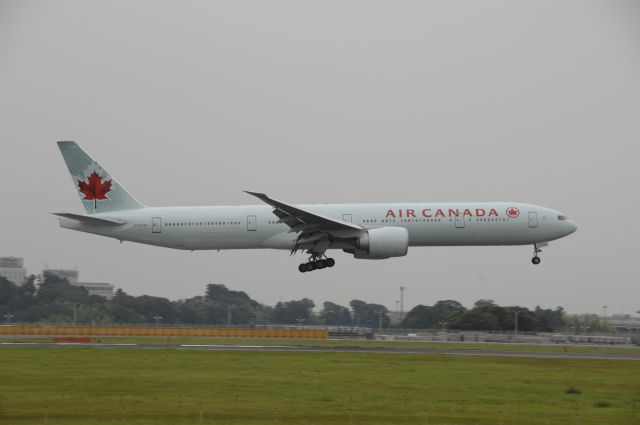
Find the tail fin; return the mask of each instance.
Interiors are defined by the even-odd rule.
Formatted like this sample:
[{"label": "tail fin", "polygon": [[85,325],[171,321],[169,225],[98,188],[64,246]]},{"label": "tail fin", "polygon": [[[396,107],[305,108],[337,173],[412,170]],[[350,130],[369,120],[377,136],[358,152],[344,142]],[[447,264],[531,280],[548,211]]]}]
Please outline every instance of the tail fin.
[{"label": "tail fin", "polygon": [[88,214],[143,208],[145,207],[138,201],[103,168],[80,147],[73,141],[59,141],[58,145],[86,211]]}]

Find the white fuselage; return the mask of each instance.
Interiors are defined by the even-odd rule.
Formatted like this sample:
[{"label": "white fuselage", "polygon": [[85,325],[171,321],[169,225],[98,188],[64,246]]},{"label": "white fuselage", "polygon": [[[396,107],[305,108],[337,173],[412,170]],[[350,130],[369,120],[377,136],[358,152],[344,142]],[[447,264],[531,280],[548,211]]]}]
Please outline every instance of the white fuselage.
[{"label": "white fuselage", "polygon": [[[367,229],[383,227],[402,227],[407,229],[409,236],[409,246],[497,245],[523,245],[547,242],[569,235],[576,230],[576,225],[559,212],[543,207],[529,204],[496,202],[472,202],[468,203],[341,204],[323,204],[299,205],[304,209],[323,216],[359,225]],[[154,207],[119,211],[112,213],[99,213],[92,216],[125,220],[125,224],[114,226],[98,224],[89,224],[66,218],[59,219],[61,227],[92,233],[121,240],[186,250],[251,249],[266,248],[292,250],[298,237],[286,224],[278,223],[272,207],[267,205],[244,206]],[[334,243],[330,249],[343,249],[349,247]]]}]

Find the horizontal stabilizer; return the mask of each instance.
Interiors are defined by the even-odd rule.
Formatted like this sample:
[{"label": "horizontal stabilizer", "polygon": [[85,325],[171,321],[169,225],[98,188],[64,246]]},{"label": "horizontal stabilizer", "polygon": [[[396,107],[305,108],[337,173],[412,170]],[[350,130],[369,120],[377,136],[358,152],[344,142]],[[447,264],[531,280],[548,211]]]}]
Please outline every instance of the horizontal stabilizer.
[{"label": "horizontal stabilizer", "polygon": [[52,213],[55,215],[66,218],[75,220],[83,223],[95,225],[102,225],[115,226],[125,224],[128,222],[124,219],[114,218],[107,218],[91,216],[84,215],[71,213]]}]

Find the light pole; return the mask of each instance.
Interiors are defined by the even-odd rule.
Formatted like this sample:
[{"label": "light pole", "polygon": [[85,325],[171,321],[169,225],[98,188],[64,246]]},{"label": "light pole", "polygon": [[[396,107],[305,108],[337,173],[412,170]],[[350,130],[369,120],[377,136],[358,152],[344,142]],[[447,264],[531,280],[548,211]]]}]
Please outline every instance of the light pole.
[{"label": "light pole", "polygon": [[378,315],[378,323],[379,333],[382,333],[382,320],[383,310],[379,309],[381,310],[377,310],[376,312]]},{"label": "light pole", "polygon": [[11,320],[14,316],[13,314],[7,313],[2,316],[5,318],[7,325],[10,324]]},{"label": "light pole", "polygon": [[399,287],[400,293],[400,316],[401,320],[404,319],[404,292],[407,288],[405,286],[401,286]]},{"label": "light pole", "polygon": [[158,315],[156,315],[152,318],[154,319],[156,323],[156,327],[159,327],[160,320],[162,319],[162,316]]},{"label": "light pole", "polygon": [[608,317],[607,316],[607,306],[605,305],[603,306],[602,306],[604,313],[604,318]]},{"label": "light pole", "polygon": [[227,326],[230,326],[231,324],[232,314],[232,310],[236,307],[233,305],[227,305]]}]

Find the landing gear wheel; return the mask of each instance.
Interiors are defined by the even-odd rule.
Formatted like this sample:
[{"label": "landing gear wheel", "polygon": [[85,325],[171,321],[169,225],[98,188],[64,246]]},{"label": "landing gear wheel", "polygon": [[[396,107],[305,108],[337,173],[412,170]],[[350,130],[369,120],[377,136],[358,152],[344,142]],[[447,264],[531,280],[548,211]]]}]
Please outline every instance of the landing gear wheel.
[{"label": "landing gear wheel", "polygon": [[[540,248],[541,244],[535,243],[534,244],[534,255],[531,261],[532,261],[533,264],[536,265],[540,264],[541,260],[538,255],[541,251],[542,253],[542,249]],[[543,245],[541,246],[545,246],[547,245]]]},{"label": "landing gear wheel", "polygon": [[298,270],[303,273],[308,272],[315,270],[320,270],[329,267],[333,267],[335,264],[335,260],[332,258],[328,258],[324,255],[311,253],[312,255],[309,257],[307,262],[299,265]]}]

